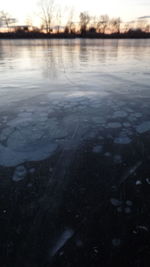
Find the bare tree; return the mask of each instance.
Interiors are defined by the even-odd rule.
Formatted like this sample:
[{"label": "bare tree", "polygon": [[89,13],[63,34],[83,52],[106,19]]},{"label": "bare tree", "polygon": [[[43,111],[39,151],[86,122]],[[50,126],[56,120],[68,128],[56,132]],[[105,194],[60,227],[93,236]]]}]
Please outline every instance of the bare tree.
[{"label": "bare tree", "polygon": [[90,17],[88,13],[86,12],[81,12],[80,15],[80,24],[79,22],[80,26],[80,30],[82,34],[86,33],[88,25],[89,25],[90,21]]},{"label": "bare tree", "polygon": [[148,21],[145,19],[139,19],[138,21],[137,19],[136,28],[141,30],[143,31],[146,31],[146,28],[148,24]]},{"label": "bare tree", "polygon": [[41,10],[40,15],[40,19],[41,17],[42,24],[41,28],[46,30],[47,33],[50,33],[52,29],[51,30],[52,25],[52,21],[54,17],[54,0],[40,0],[39,5]]},{"label": "bare tree", "polygon": [[33,25],[32,20],[33,19],[29,16],[28,15],[25,21],[26,25],[28,25],[30,27],[34,26]]},{"label": "bare tree", "polygon": [[10,28],[10,26],[11,26],[15,24],[16,23],[16,19],[11,17],[9,14],[3,11],[0,11],[0,27],[7,27],[8,32]]},{"label": "bare tree", "polygon": [[147,24],[145,28],[145,32],[150,33],[150,24]]},{"label": "bare tree", "polygon": [[69,12],[69,15],[66,27],[68,28],[68,33],[74,33],[75,31],[74,15],[74,8],[72,7]]},{"label": "bare tree", "polygon": [[124,33],[130,32],[128,31],[132,29],[132,25],[129,23],[125,23],[123,29]]},{"label": "bare tree", "polygon": [[99,20],[97,22],[97,27],[96,27],[98,32],[101,33],[105,34],[106,32],[107,27],[108,29],[109,21],[109,16],[107,15],[103,15],[101,16],[100,16]]},{"label": "bare tree", "polygon": [[113,18],[115,19],[111,19],[110,22],[110,30],[112,33],[116,33],[119,34],[120,33],[121,19],[119,18]]},{"label": "bare tree", "polygon": [[57,24],[56,29],[57,27],[57,33],[61,32],[60,31],[61,23],[62,17],[62,13],[60,7],[58,7],[58,9],[56,13],[56,20]]}]

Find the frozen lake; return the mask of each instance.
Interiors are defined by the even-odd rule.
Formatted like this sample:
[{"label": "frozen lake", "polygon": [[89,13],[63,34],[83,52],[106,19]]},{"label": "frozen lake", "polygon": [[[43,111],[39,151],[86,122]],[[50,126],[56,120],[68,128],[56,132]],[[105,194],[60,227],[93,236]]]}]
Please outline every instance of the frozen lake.
[{"label": "frozen lake", "polygon": [[[0,40],[0,199],[1,203],[0,212],[2,219],[1,231],[1,250],[3,262],[3,266],[11,267],[84,266],[109,266],[110,262],[122,266],[139,266],[144,266],[144,260],[148,258],[147,246],[150,242],[150,219],[147,215],[150,210],[150,138],[150,40],[77,40]],[[143,252],[139,257],[138,250]],[[130,252],[128,248],[129,242],[131,246]],[[124,257],[125,265],[121,262]]]}]

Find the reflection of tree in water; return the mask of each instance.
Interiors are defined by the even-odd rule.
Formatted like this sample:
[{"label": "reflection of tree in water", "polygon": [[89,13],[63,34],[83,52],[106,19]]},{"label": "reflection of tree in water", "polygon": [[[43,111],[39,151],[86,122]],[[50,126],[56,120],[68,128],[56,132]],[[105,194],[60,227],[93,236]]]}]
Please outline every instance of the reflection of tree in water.
[{"label": "reflection of tree in water", "polygon": [[17,56],[16,50],[14,46],[10,40],[0,40],[0,65],[7,65],[5,66],[9,69],[14,69],[13,64],[11,59],[16,58]]},{"label": "reflection of tree in water", "polygon": [[82,63],[88,62],[88,58],[89,56],[87,44],[86,40],[83,39],[81,43],[80,41],[80,63],[82,66]]},{"label": "reflection of tree in water", "polygon": [[3,64],[3,62],[1,62],[1,60],[5,59],[4,58],[4,49],[1,41],[0,41],[0,64]]},{"label": "reflection of tree in water", "polygon": [[48,43],[47,45],[47,49],[46,53],[43,53],[44,58],[43,63],[43,71],[44,77],[52,79],[56,79],[60,76],[59,63],[59,59],[63,58],[62,57],[62,47],[60,46],[54,46],[50,44],[52,43]]},{"label": "reflection of tree in water", "polygon": [[43,53],[44,58],[42,67],[44,71],[44,77],[52,79],[59,79],[63,78],[67,80],[71,80],[73,79],[72,75],[74,75],[73,71],[78,68],[79,62],[79,44],[74,44],[70,43],[70,41],[66,40],[68,41],[60,41],[58,44],[57,41],[48,41],[46,49],[47,52]]}]

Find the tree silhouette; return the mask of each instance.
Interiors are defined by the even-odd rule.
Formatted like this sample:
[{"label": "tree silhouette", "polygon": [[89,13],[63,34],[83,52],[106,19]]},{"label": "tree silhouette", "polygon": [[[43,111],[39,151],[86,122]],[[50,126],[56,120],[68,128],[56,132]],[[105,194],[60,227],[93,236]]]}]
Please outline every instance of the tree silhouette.
[{"label": "tree silhouette", "polygon": [[66,27],[68,28],[68,33],[75,33],[75,24],[73,20],[74,20],[74,8],[71,8],[69,12],[69,15]]},{"label": "tree silhouette", "polygon": [[3,11],[0,11],[0,27],[7,27],[8,32],[9,30],[11,25],[16,23],[16,19],[11,17],[9,14]]},{"label": "tree silhouette", "polygon": [[108,29],[109,21],[109,16],[107,15],[104,15],[100,16],[100,17],[97,23],[97,32],[105,34],[107,27]]},{"label": "tree silhouette", "polygon": [[52,20],[54,16],[54,0],[42,0],[39,2],[40,10],[40,17],[42,22],[42,26],[41,28],[46,30],[46,33],[50,33],[52,29],[51,28],[52,24]]},{"label": "tree silhouette", "polygon": [[80,26],[80,30],[81,34],[85,34],[87,30],[88,25],[90,21],[90,17],[88,13],[86,12],[81,12],[80,15],[80,23],[79,21]]},{"label": "tree silhouette", "polygon": [[112,20],[111,18],[109,25],[110,23],[110,30],[112,33],[116,33],[119,34],[120,32],[121,19],[119,18],[113,18]]}]

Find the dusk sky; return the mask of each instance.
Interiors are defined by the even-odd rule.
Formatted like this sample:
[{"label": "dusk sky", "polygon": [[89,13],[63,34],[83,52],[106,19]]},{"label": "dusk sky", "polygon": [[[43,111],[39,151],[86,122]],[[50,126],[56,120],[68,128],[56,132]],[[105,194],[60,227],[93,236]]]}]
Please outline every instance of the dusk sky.
[{"label": "dusk sky", "polygon": [[[133,20],[141,16],[150,16],[150,0],[102,0],[104,1],[96,0],[89,1],[85,0],[66,0],[60,1],[62,0],[57,0],[56,3],[63,7],[63,9],[67,11],[66,7],[73,7],[77,15],[81,11],[88,11],[92,15],[98,15],[107,14],[111,17],[116,17],[120,16],[123,21],[128,21]],[[12,17],[16,17],[19,23],[24,24],[27,18],[28,17],[32,17],[33,23],[36,24],[38,23],[38,13],[39,11],[38,0],[27,0],[23,1],[17,0],[5,0],[1,2],[0,9],[10,13]],[[64,12],[64,17],[66,16],[65,11]]]}]

